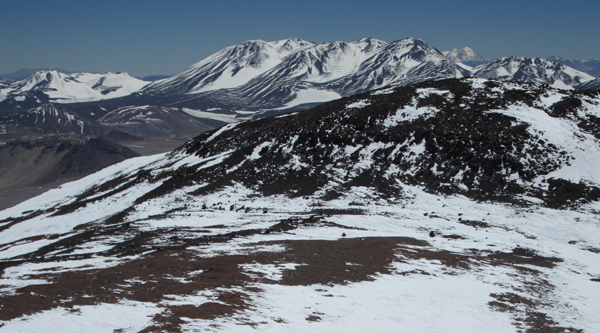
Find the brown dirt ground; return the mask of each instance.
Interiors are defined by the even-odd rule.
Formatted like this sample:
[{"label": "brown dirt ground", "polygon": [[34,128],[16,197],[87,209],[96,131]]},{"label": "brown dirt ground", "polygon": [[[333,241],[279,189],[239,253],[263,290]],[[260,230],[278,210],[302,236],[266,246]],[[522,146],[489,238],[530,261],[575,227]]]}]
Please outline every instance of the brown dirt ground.
[{"label": "brown dirt ground", "polygon": [[[57,273],[45,272],[28,278],[49,280],[51,284],[26,286],[17,290],[17,294],[0,296],[0,320],[9,320],[59,307],[66,308],[104,303],[116,303],[122,300],[157,303],[168,300],[170,295],[193,295],[203,291],[212,291],[216,293],[214,301],[201,304],[173,305],[161,305],[165,309],[153,318],[153,324],[140,332],[180,332],[185,318],[206,319],[233,315],[250,308],[252,304],[252,296],[263,291],[253,286],[253,282],[278,283],[283,285],[344,284],[371,280],[378,274],[390,274],[390,264],[394,261],[406,261],[418,259],[438,260],[447,267],[464,271],[476,265],[528,265],[533,268],[519,268],[521,273],[539,281],[530,287],[544,293],[553,287],[540,277],[540,273],[535,267],[552,267],[557,259],[536,256],[532,252],[459,254],[446,251],[435,251],[426,241],[404,237],[375,237],[370,238],[342,238],[336,241],[314,240],[296,240],[265,242],[256,245],[283,245],[286,250],[279,252],[255,252],[244,255],[227,255],[207,258],[199,257],[197,252],[185,249],[175,249],[158,251],[114,267]],[[489,303],[490,308],[497,311],[514,313],[515,326],[527,332],[580,332],[571,328],[558,327],[554,321],[538,310],[539,302],[513,293],[492,295],[497,300]],[[243,264],[264,264],[296,263],[301,265],[285,270],[280,281],[272,281],[259,274],[249,275],[244,273]],[[318,322],[322,314],[314,313],[305,320]],[[420,270],[400,273],[400,275],[423,274]],[[203,271],[191,276],[189,272]]]}]

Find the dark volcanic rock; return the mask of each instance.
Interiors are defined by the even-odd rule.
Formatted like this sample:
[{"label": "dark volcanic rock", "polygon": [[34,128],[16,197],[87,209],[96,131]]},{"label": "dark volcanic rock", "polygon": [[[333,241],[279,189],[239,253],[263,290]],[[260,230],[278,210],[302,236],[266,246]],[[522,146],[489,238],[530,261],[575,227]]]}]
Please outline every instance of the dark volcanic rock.
[{"label": "dark volcanic rock", "polygon": [[[368,93],[334,101],[300,113],[241,123],[200,135],[179,149],[180,153],[195,154],[199,159],[226,153],[223,163],[197,171],[195,167],[182,167],[168,174],[159,175],[165,182],[147,197],[171,191],[195,180],[212,184],[196,191],[199,194],[237,181],[266,195],[282,193],[294,196],[310,195],[326,187],[341,193],[354,186],[373,187],[385,197],[400,195],[403,183],[424,186],[431,191],[439,193],[459,193],[478,199],[514,202],[522,195],[538,197],[554,207],[562,187],[547,188],[533,181],[572,163],[571,152],[557,146],[530,124],[498,110],[506,110],[516,105],[523,105],[540,110],[553,117],[572,119],[592,135],[599,135],[593,117],[577,115],[586,96],[574,93],[551,105],[542,105],[541,99],[549,93],[548,88],[529,85],[506,84],[494,81],[469,81],[453,79],[420,83],[412,86],[395,88],[386,94]],[[573,200],[595,200],[596,187],[583,184],[580,190],[569,189]]]}]

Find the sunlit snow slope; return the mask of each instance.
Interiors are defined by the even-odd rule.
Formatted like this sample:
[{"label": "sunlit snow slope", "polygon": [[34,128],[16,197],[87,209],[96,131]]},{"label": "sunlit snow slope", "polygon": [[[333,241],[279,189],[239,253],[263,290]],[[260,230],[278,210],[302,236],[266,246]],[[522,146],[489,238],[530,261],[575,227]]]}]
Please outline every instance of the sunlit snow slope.
[{"label": "sunlit snow slope", "polygon": [[140,89],[149,83],[145,81],[132,77],[126,73],[103,73],[99,74],[85,73],[64,74],[55,70],[39,71],[28,78],[23,80],[14,82],[8,86],[0,89],[0,102],[8,98],[14,99],[16,101],[22,101],[28,98],[39,97],[34,95],[39,92],[47,96],[51,102],[60,103],[70,103],[95,101],[126,96]]},{"label": "sunlit snow slope", "polygon": [[468,76],[468,71],[445,57],[437,50],[420,39],[408,38],[389,43],[372,38],[364,38],[354,42],[335,42],[316,44],[296,39],[267,42],[256,40],[227,48],[199,62],[177,76],[152,83],[135,95],[141,98],[149,98],[169,105],[196,108],[200,105],[238,110],[257,110],[290,108],[305,104],[315,104],[389,85],[405,85],[428,80]]},{"label": "sunlit snow slope", "polygon": [[493,60],[487,63],[478,66],[473,69],[473,76],[483,78],[522,82],[528,82],[541,85],[547,84],[555,88],[566,89],[572,89],[585,82],[595,79],[594,77],[584,72],[579,71],[558,62],[539,58],[527,57],[507,57]]}]

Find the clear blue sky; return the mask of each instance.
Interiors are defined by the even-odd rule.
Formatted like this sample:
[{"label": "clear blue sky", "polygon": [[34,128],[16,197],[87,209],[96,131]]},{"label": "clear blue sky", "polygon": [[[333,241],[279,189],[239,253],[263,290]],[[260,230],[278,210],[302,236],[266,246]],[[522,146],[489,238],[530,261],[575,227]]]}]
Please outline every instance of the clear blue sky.
[{"label": "clear blue sky", "polygon": [[224,0],[97,0],[0,0],[0,73],[9,73],[22,68],[62,68],[66,70],[95,72],[122,71],[138,76],[154,74],[176,74],[205,57],[227,46],[237,44],[249,39],[276,40],[296,37],[313,42],[352,41],[365,37],[373,37],[389,42],[408,37],[420,38],[442,51],[468,45],[488,59],[514,55],[545,57],[555,54],[574,59],[600,58],[600,0],[559,1],[555,0],[445,1],[424,0],[418,1],[354,1],[304,0],[300,1]]}]

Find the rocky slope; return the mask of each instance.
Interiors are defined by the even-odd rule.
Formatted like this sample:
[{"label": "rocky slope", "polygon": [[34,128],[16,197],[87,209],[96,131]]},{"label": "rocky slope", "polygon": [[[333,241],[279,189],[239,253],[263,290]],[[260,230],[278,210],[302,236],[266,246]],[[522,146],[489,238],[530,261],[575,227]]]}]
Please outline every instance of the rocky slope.
[{"label": "rocky slope", "polygon": [[11,139],[16,139],[26,135],[35,136],[41,136],[47,134],[72,133],[84,135],[97,134],[106,134],[109,130],[91,120],[83,118],[66,108],[58,104],[47,103],[19,112],[8,114],[0,117],[0,127],[4,129],[0,135],[0,140],[5,141]]},{"label": "rocky slope", "polygon": [[124,147],[102,138],[91,138],[87,140],[75,139],[68,136],[55,135],[34,139],[22,139],[9,141],[0,146],[0,189],[13,188],[31,186],[37,186],[66,179],[75,179],[91,173],[110,165],[139,155]]},{"label": "rocky slope", "polygon": [[196,137],[169,154],[130,159],[0,213],[1,305],[0,319],[5,329],[26,330],[60,326],[63,331],[77,331],[80,324],[111,314],[111,322],[102,321],[102,329],[128,331],[278,331],[383,330],[395,327],[417,331],[501,332],[510,331],[593,332],[598,327],[599,235],[600,177],[597,166],[600,161],[600,97],[597,92],[569,92],[540,86],[472,78],[424,82],[404,87],[392,87],[337,100],[306,111],[227,125]]}]

